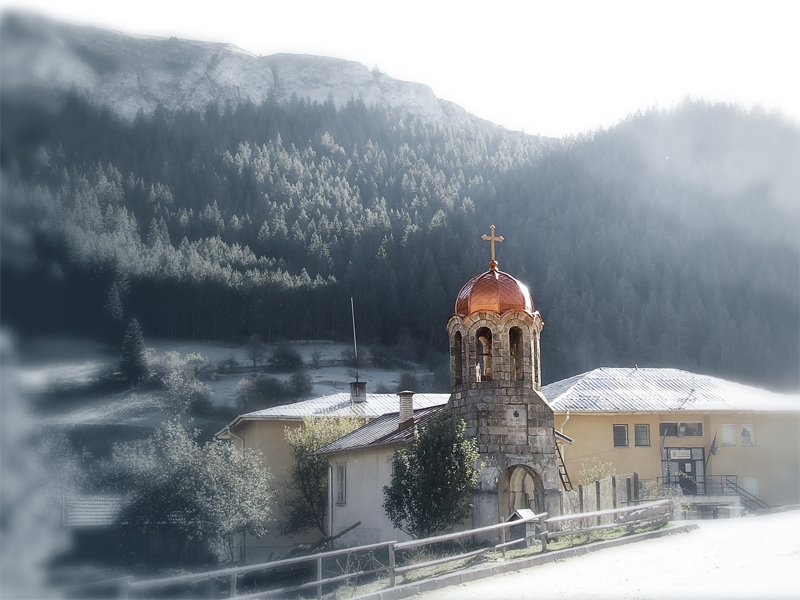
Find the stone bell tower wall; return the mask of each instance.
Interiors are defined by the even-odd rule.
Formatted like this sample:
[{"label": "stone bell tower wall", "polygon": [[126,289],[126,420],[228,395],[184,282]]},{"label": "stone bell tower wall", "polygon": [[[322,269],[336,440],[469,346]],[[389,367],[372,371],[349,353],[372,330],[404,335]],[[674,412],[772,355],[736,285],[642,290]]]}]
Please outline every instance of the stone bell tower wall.
[{"label": "stone bell tower wall", "polygon": [[[539,497],[536,504],[549,503],[547,499],[560,488],[553,427],[553,412],[540,392],[539,339],[543,324],[540,315],[514,309],[501,315],[488,311],[479,311],[464,317],[455,314],[446,325],[451,344],[452,391],[448,406],[455,416],[466,421],[466,435],[476,440],[483,464],[479,483],[474,496],[473,525],[479,526],[496,522],[501,515],[498,504],[498,483],[509,468],[522,465],[535,474]],[[491,374],[487,377],[478,355],[485,350],[477,339],[480,331],[485,335],[487,329],[491,334]]]}]

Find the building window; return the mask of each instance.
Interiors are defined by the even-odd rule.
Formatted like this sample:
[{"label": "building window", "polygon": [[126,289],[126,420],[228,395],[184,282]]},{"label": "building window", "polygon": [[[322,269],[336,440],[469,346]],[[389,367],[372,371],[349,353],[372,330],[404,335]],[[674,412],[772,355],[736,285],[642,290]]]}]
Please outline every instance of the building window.
[{"label": "building window", "polygon": [[614,424],[613,427],[613,438],[615,447],[628,447],[628,426],[625,424]]},{"label": "building window", "polygon": [[736,446],[736,433],[734,424],[723,424],[720,429],[721,437],[721,446]]},{"label": "building window", "polygon": [[678,425],[677,423],[663,422],[659,424],[660,436],[664,437],[669,436],[677,436]]},{"label": "building window", "polygon": [[663,437],[667,436],[684,437],[703,437],[703,422],[662,422],[659,426],[660,435]]},{"label": "building window", "polygon": [[346,464],[340,464],[336,466],[336,505],[346,505]]},{"label": "building window", "polygon": [[635,446],[650,446],[650,429],[649,424],[635,424]]},{"label": "building window", "polygon": [[510,375],[512,381],[520,381],[524,380],[524,347],[522,330],[518,327],[512,327],[509,331],[509,343],[511,363]]},{"label": "building window", "polygon": [[492,381],[492,332],[486,327],[482,327],[476,333],[476,355],[477,359],[476,372],[476,381]]},{"label": "building window", "polygon": [[741,446],[755,446],[755,432],[753,424],[742,424],[741,427],[740,432]]}]

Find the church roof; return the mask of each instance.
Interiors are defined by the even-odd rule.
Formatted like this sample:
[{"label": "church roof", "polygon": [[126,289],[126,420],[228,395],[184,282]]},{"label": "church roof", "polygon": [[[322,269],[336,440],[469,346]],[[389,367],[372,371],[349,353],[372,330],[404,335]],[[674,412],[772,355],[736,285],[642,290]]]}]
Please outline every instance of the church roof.
[{"label": "church roof", "polygon": [[490,270],[469,280],[462,288],[458,294],[455,306],[455,314],[464,317],[479,311],[488,311],[500,314],[510,310],[521,310],[533,315],[534,309],[530,293],[527,287],[512,276],[497,269],[497,263],[493,260],[490,264]]},{"label": "church roof", "polygon": [[[350,393],[339,393],[269,408],[240,415],[229,424],[226,429],[236,427],[240,422],[251,420],[301,420],[305,417],[316,416],[330,416],[334,417],[353,416],[371,419],[393,412],[397,412],[399,407],[399,399],[397,394],[385,394],[367,393],[364,402],[353,402]],[[433,406],[440,406],[447,403],[450,394],[415,393],[414,398],[414,405],[419,408],[427,408]]]},{"label": "church roof", "polygon": [[[434,416],[445,409],[445,405],[440,405],[415,409],[413,422],[410,420],[399,426],[399,412],[390,413],[373,420],[317,451],[320,454],[327,454],[349,450],[409,442],[413,437],[415,427],[423,427]],[[415,404],[418,395],[414,394]]]},{"label": "church roof", "polygon": [[663,368],[614,368],[602,367],[544,386],[542,391],[555,412],[601,413],[650,412],[765,412],[779,411],[800,412],[800,395],[780,394],[706,375],[701,375],[677,369]]}]

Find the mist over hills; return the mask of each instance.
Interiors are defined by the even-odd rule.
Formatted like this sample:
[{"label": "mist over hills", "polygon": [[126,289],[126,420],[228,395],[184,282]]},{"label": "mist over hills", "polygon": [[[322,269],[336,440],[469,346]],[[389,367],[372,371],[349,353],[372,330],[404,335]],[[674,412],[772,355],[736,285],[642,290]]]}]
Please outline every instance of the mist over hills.
[{"label": "mist over hills", "polygon": [[800,202],[800,130],[774,115],[692,101],[672,110],[633,115],[612,129],[561,140],[543,139],[501,129],[435,98],[428,87],[396,81],[353,63],[316,57],[281,55],[258,58],[226,45],[143,38],[10,16],[2,22],[2,76],[0,156],[2,171],[2,320],[24,332],[74,331],[112,336],[134,315],[149,335],[232,339],[256,332],[267,338],[347,338],[350,334],[349,297],[356,299],[359,335],[368,343],[391,344],[436,366],[448,347],[443,328],[461,284],[487,267],[488,252],[479,238],[492,222],[507,239],[498,249],[501,267],[528,284],[546,323],[542,343],[544,379],[551,381],[602,365],[672,366],[755,383],[777,390],[800,385]]}]

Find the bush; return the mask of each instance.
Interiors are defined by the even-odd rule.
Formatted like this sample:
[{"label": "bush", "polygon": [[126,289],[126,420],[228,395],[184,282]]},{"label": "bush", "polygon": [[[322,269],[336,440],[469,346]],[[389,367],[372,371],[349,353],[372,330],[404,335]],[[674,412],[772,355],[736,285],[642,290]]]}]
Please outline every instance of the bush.
[{"label": "bush", "polygon": [[472,494],[477,482],[480,467],[476,468],[479,456],[475,440],[464,438],[465,424],[463,420],[458,420],[446,409],[429,421],[421,432],[416,430],[412,446],[396,451],[394,455],[391,484],[383,488],[385,511],[394,526],[416,537],[425,537],[445,531],[468,516],[471,509]]},{"label": "bush", "polygon": [[301,368],[303,365],[303,361],[302,357],[298,351],[286,344],[280,344],[275,349],[269,361],[272,366],[279,369],[294,370]]},{"label": "bush", "polygon": [[164,528],[165,524],[183,541],[205,539],[220,562],[234,559],[232,541],[234,533],[246,530],[256,536],[264,535],[270,523],[274,496],[270,475],[258,453],[248,449],[237,450],[225,442],[214,440],[200,445],[197,432],[188,431],[175,421],[165,423],[148,439],[116,446],[109,467],[119,491],[131,498],[118,518],[121,523],[145,530]]},{"label": "bush", "polygon": [[237,368],[239,365],[238,361],[232,355],[224,360],[219,362],[218,367],[219,370],[225,372],[230,372]]},{"label": "bush", "polygon": [[205,355],[194,353],[186,355],[182,355],[174,351],[169,351],[160,356],[154,363],[153,371],[162,388],[169,407],[177,414],[189,412],[196,414],[209,414],[213,407],[211,402],[212,394],[211,388],[200,380],[200,375],[206,371],[210,363]]},{"label": "bush", "polygon": [[397,391],[419,391],[420,384],[417,378],[413,374],[406,372],[401,374],[399,379]]}]

